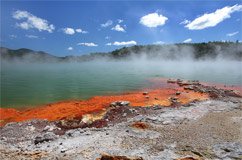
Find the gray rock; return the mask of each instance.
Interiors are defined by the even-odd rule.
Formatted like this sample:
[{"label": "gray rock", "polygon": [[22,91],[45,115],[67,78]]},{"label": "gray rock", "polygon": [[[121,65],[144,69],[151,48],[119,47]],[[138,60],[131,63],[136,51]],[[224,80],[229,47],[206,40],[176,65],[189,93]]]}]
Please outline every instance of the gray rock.
[{"label": "gray rock", "polygon": [[109,105],[113,107],[118,106],[129,106],[130,104],[130,102],[128,101],[117,101],[113,102]]},{"label": "gray rock", "polygon": [[49,132],[45,133],[46,134],[36,136],[34,142],[35,145],[40,143],[52,141],[56,139],[57,139],[58,136],[51,132]]},{"label": "gray rock", "polygon": [[225,159],[240,159],[242,155],[242,144],[238,142],[228,143],[230,142],[227,142],[223,143],[214,145],[213,150],[215,154],[218,158]]},{"label": "gray rock", "polygon": [[46,131],[52,131],[57,128],[54,126],[47,125],[43,130]]},{"label": "gray rock", "polygon": [[184,89],[187,90],[194,90],[194,86],[192,85],[187,85],[189,86],[185,86]]}]

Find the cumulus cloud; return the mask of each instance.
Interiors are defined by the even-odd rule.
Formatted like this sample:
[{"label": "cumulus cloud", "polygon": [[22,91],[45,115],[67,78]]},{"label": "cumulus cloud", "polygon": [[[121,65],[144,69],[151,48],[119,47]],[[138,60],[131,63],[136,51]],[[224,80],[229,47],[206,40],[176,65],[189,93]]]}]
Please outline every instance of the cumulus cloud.
[{"label": "cumulus cloud", "polygon": [[184,24],[185,25],[189,23],[190,23],[190,21],[186,19],[184,20],[178,24]]},{"label": "cumulus cloud", "polygon": [[62,31],[66,34],[70,35],[74,35],[76,33],[80,33],[85,34],[89,32],[83,30],[80,28],[76,29],[68,27],[67,28],[63,28]]},{"label": "cumulus cloud", "polygon": [[163,26],[166,22],[169,19],[161,14],[160,15],[157,13],[151,13],[149,14],[148,14],[140,18],[140,24],[144,25],[144,26],[152,28],[153,27]]},{"label": "cumulus cloud", "polygon": [[104,28],[109,26],[113,24],[112,20],[108,20],[108,21],[102,24],[101,23],[101,27],[105,27]]},{"label": "cumulus cloud", "polygon": [[67,50],[72,51],[73,49],[73,47],[68,47]]},{"label": "cumulus cloud", "polygon": [[38,39],[39,37],[35,35],[25,35],[25,37],[32,39]]},{"label": "cumulus cloud", "polygon": [[77,29],[76,30],[77,33],[81,33],[85,34],[89,32],[83,30],[79,28]]},{"label": "cumulus cloud", "polygon": [[227,6],[223,8],[219,9],[218,9],[214,12],[210,13],[206,13],[201,16],[198,17],[189,23],[184,27],[188,28],[190,30],[199,30],[204,29],[209,27],[213,27],[220,23],[226,19],[230,18],[232,13],[238,11],[242,11],[242,5],[237,5],[237,4],[233,6]]},{"label": "cumulus cloud", "polygon": [[183,41],[185,43],[189,43],[193,41],[191,40],[193,39],[189,38]]},{"label": "cumulus cloud", "polygon": [[78,45],[91,47],[95,47],[98,46],[98,45],[92,42],[91,43],[83,42],[81,43],[76,44]]},{"label": "cumulus cloud", "polygon": [[75,30],[72,28],[66,27],[68,28],[64,28],[62,29],[65,34],[71,35],[75,34]]},{"label": "cumulus cloud", "polygon": [[53,24],[48,24],[50,23],[46,20],[38,17],[26,11],[16,10],[18,11],[13,12],[13,18],[18,20],[22,20],[22,22],[15,24],[19,27],[26,30],[31,29],[36,29],[40,31],[49,31],[47,32],[51,33],[53,32],[55,28]]},{"label": "cumulus cloud", "polygon": [[157,41],[152,44],[159,45],[161,45],[166,43],[162,41]]},{"label": "cumulus cloud", "polygon": [[112,43],[107,43],[106,45],[110,46],[113,45],[118,46],[122,46],[135,45],[137,44],[137,42],[132,40],[133,41],[126,41],[120,42],[116,41]]},{"label": "cumulus cloud", "polygon": [[227,36],[231,37],[239,33],[237,30],[236,32],[234,32],[226,34]]},{"label": "cumulus cloud", "polygon": [[111,29],[119,32],[125,32],[125,29],[121,26],[118,24]]}]

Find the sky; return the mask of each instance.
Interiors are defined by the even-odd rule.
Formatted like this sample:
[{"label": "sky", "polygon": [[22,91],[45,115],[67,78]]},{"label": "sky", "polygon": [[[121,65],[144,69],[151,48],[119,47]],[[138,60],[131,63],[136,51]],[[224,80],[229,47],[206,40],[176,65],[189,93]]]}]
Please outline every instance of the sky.
[{"label": "sky", "polygon": [[96,52],[108,52],[122,47],[135,45],[183,43],[192,43],[214,41],[242,41],[242,0],[180,0],[132,1],[74,1],[46,1],[48,0],[40,1],[1,1],[1,46],[13,49],[23,48],[27,48],[38,51],[44,51],[57,56],[80,55]]}]

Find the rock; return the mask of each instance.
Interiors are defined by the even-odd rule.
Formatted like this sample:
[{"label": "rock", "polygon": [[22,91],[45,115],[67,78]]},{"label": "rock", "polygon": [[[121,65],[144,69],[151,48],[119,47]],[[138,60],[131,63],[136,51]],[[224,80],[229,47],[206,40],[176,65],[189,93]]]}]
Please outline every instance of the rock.
[{"label": "rock", "polygon": [[146,99],[149,99],[149,96],[145,96]]},{"label": "rock", "polygon": [[57,135],[53,134],[55,133],[49,132],[47,133],[46,133],[42,135],[36,136],[34,142],[35,145],[41,143],[55,140],[57,137]]},{"label": "rock", "polygon": [[127,115],[127,113],[123,113],[123,115],[121,116],[126,117]]},{"label": "rock", "polygon": [[180,95],[182,93],[178,91],[177,90],[176,95]]},{"label": "rock", "polygon": [[64,149],[63,149],[59,152],[64,153],[67,151]]},{"label": "rock", "polygon": [[184,81],[180,80],[182,81],[177,81],[177,84],[181,86],[192,85],[200,85],[200,82],[196,80],[190,81],[191,80],[185,81]]},{"label": "rock", "polygon": [[142,157],[138,157],[137,159],[137,157],[133,157],[119,156],[114,156],[106,154],[102,154],[101,156],[102,157],[95,160],[143,160],[143,158]]},{"label": "rock", "polygon": [[178,100],[178,97],[169,97],[169,100],[173,100],[174,101]]},{"label": "rock", "polygon": [[194,90],[194,86],[192,85],[188,85],[190,86],[185,86],[184,89],[187,90]]},{"label": "rock", "polygon": [[121,101],[120,104],[122,106],[127,106],[131,103],[128,101]]},{"label": "rock", "polygon": [[178,98],[176,97],[169,97],[170,102],[173,103],[178,103]]},{"label": "rock", "polygon": [[31,125],[28,125],[26,128],[26,130],[33,131],[31,132],[35,131],[35,127]]},{"label": "rock", "polygon": [[52,126],[47,125],[43,130],[44,131],[52,131],[56,128],[53,126]]},{"label": "rock", "polygon": [[132,113],[137,113],[137,110],[135,109],[130,109],[128,110]]},{"label": "rock", "polygon": [[162,124],[164,125],[168,125],[173,122],[170,121],[163,121]]},{"label": "rock", "polygon": [[149,125],[147,123],[141,122],[136,122],[132,124],[131,127],[141,129],[145,129],[149,128]]},{"label": "rock", "polygon": [[216,156],[221,159],[241,159],[242,151],[242,144],[238,142],[228,143],[230,142],[224,142],[226,143],[222,143],[220,144],[214,145],[213,150]]},{"label": "rock", "polygon": [[195,157],[187,156],[189,157],[185,157],[176,159],[177,160],[200,160],[197,158],[193,158]]},{"label": "rock", "polygon": [[7,141],[7,138],[5,137],[1,137],[1,141]]},{"label": "rock", "polygon": [[158,110],[162,109],[162,107],[158,105],[154,105],[153,108],[154,110]]},{"label": "rock", "polygon": [[115,101],[116,102],[112,102],[110,105],[111,107],[122,106],[129,106],[130,104],[130,102],[128,101]]},{"label": "rock", "polygon": [[167,83],[177,83],[177,80],[173,79],[169,79],[168,78]]},{"label": "rock", "polygon": [[143,95],[148,95],[148,92],[143,92]]}]

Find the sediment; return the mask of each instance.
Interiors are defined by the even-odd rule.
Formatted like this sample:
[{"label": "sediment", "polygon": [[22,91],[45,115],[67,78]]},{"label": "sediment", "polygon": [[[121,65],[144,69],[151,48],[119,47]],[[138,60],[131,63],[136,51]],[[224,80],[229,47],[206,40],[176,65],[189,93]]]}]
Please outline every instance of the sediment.
[{"label": "sediment", "polygon": [[[24,120],[20,122],[9,122],[0,128],[1,139],[0,144],[0,159],[74,159],[127,160],[134,159],[132,160],[174,159],[187,160],[194,159],[242,159],[242,101],[241,94],[235,90],[218,88],[213,86],[207,86],[195,81],[167,80],[167,82],[172,85],[172,93],[166,97],[166,105],[157,103],[157,104],[138,102],[133,103],[127,99],[111,99],[102,111],[89,112],[80,116],[76,116],[52,120],[34,119]],[[144,100],[152,98],[152,100],[159,101],[163,101],[151,91],[141,91],[135,94],[142,96]],[[187,101],[182,101],[181,95],[194,95],[194,93],[204,98],[192,98]],[[144,97],[149,95],[149,98]]]}]

